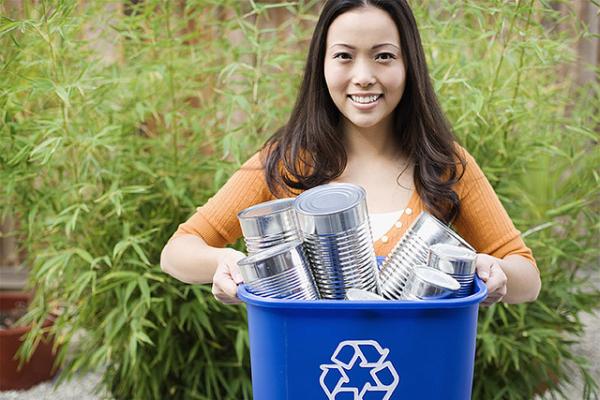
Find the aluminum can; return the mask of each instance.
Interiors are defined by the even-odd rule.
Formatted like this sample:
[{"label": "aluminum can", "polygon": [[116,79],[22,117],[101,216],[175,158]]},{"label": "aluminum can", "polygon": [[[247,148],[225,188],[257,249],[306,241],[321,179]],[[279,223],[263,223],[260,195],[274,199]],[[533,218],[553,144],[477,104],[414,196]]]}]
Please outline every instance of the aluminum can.
[{"label": "aluminum can", "polygon": [[296,213],[293,206],[294,202],[294,198],[284,198],[258,204],[245,209],[238,213],[238,218],[244,238],[248,254],[254,254],[281,243],[298,241],[302,239],[298,224]]},{"label": "aluminum can", "polygon": [[454,293],[459,290],[460,286],[459,282],[449,275],[437,269],[423,265],[419,265],[414,268],[408,281],[403,294],[403,298],[407,300],[437,300],[450,297]]},{"label": "aluminum can", "polygon": [[321,298],[326,299],[344,299],[348,288],[364,289],[379,294],[379,285],[377,279],[377,265],[368,215],[365,190],[357,185],[343,183],[322,185],[306,191],[297,197],[294,205],[304,241],[304,245]]},{"label": "aluminum can", "polygon": [[429,255],[428,266],[438,269],[449,274],[453,277],[460,283],[461,287],[452,297],[465,297],[471,295],[473,291],[473,283],[476,267],[476,253],[469,249],[460,246],[456,246],[448,244],[436,244],[431,246]]},{"label": "aluminum can", "polygon": [[383,262],[379,274],[379,282],[381,282],[381,290],[384,297],[390,299],[401,299],[404,288],[413,269],[418,265],[426,265],[428,260],[429,252],[432,245],[440,243],[449,244],[463,247],[474,251],[472,247],[456,233],[432,215],[422,211],[404,235]]},{"label": "aluminum can", "polygon": [[305,255],[301,240],[277,245],[239,260],[238,265],[248,291],[258,296],[285,299],[317,300],[319,297],[317,289],[310,271],[310,267]]}]

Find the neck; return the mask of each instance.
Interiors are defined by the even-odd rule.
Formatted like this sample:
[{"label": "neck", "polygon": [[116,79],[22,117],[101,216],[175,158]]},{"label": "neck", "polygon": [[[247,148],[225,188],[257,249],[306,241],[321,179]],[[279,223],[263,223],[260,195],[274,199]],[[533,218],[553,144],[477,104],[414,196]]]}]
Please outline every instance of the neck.
[{"label": "neck", "polygon": [[369,159],[374,157],[395,158],[399,155],[396,141],[394,137],[391,122],[385,121],[375,126],[366,128],[358,127],[344,119],[343,126],[345,146],[348,156],[352,158],[364,158]]}]

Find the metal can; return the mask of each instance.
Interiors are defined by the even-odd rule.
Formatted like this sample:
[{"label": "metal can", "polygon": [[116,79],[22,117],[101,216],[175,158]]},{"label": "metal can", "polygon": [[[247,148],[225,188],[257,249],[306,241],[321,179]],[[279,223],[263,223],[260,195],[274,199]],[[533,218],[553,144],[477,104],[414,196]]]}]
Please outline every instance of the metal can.
[{"label": "metal can", "polygon": [[459,290],[460,286],[459,282],[449,275],[439,270],[423,265],[419,265],[414,268],[403,293],[403,298],[407,300],[436,300],[446,298],[450,296],[454,293]]},{"label": "metal can", "polygon": [[284,198],[258,204],[245,209],[238,213],[238,218],[247,248],[248,254],[254,254],[278,244],[303,240],[299,228],[296,213],[293,206],[294,202],[294,198]]},{"label": "metal can", "polygon": [[439,220],[427,212],[421,212],[420,214],[384,261],[383,261],[379,275],[379,279],[383,296],[389,299],[401,299],[404,288],[413,269],[418,265],[423,265],[427,264],[430,246],[440,243],[451,244],[473,250],[472,246]]},{"label": "metal can", "polygon": [[259,296],[275,298],[293,299],[316,300],[319,296],[311,273],[309,264],[304,253],[301,240],[287,243],[283,243],[249,256],[237,262],[248,291]]},{"label": "metal can", "polygon": [[440,270],[452,276],[460,283],[461,287],[452,297],[465,297],[470,295],[473,290],[473,283],[476,266],[476,252],[460,246],[456,246],[448,244],[434,244],[430,249],[428,264],[429,266]]},{"label": "metal can", "polygon": [[368,215],[365,190],[357,185],[343,183],[322,185],[306,191],[296,198],[295,206],[301,231],[304,239],[304,245],[321,298],[326,299],[344,299],[348,288],[363,289],[380,294],[377,278],[377,266]]}]

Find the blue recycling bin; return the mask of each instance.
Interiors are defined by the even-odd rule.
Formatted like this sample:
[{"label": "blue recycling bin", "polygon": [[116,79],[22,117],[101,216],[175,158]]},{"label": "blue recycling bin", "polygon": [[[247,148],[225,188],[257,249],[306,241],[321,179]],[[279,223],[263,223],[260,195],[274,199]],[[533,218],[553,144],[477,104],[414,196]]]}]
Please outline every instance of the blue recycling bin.
[{"label": "blue recycling bin", "polygon": [[307,301],[272,299],[254,296],[241,285],[238,292],[240,299],[247,304],[250,344],[253,393],[255,400],[372,400],[376,399],[441,400],[468,400],[471,395],[479,303],[486,297],[487,290],[483,282],[476,278],[472,295],[464,298],[429,301],[348,301],[329,300]]}]

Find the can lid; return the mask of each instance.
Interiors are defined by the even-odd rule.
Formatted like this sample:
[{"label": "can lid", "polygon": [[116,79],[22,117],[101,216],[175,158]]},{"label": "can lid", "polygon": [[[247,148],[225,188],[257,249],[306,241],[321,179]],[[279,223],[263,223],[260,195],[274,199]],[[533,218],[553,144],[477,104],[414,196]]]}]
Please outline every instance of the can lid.
[{"label": "can lid", "polygon": [[247,208],[237,214],[244,237],[262,237],[297,229],[297,224],[293,207],[295,198],[283,198],[261,203]]},{"label": "can lid", "polygon": [[456,279],[449,275],[437,269],[425,266],[419,266],[415,268],[414,272],[417,277],[423,281],[440,288],[447,289],[454,291],[460,289],[460,283]]},{"label": "can lid", "polygon": [[460,246],[453,245],[449,244],[439,243],[440,244],[435,244],[430,247],[430,251],[434,254],[440,258],[456,260],[474,260],[476,256],[475,252],[467,248]]},{"label": "can lid", "polygon": [[285,253],[302,245],[302,241],[298,240],[282,243],[266,249],[252,255],[245,257],[238,261],[238,265],[246,265],[255,264],[265,260],[270,259],[274,257]]},{"label": "can lid", "polygon": [[298,196],[296,200],[296,210],[302,213],[312,215],[322,215],[335,214],[357,206],[365,197],[365,190],[361,187],[356,185],[345,183],[334,183],[330,184],[322,185],[306,191]]},{"label": "can lid", "polygon": [[238,218],[255,218],[276,213],[287,210],[293,207],[294,199],[292,198],[284,198],[265,202],[249,207],[243,210],[238,213]]},{"label": "can lid", "polygon": [[274,276],[291,269],[301,267],[301,268],[308,267],[308,263],[305,257],[302,247],[302,241],[296,240],[297,241],[283,243],[264,250],[242,259],[237,262],[241,273],[245,283],[250,283],[264,278],[268,278]]},{"label": "can lid", "polygon": [[364,189],[357,185],[346,183],[331,183],[310,189],[299,195],[296,199],[294,205],[303,232],[314,234],[333,234],[356,228],[368,220],[368,214],[366,206],[366,193]]}]

